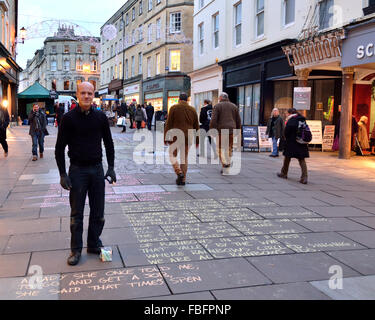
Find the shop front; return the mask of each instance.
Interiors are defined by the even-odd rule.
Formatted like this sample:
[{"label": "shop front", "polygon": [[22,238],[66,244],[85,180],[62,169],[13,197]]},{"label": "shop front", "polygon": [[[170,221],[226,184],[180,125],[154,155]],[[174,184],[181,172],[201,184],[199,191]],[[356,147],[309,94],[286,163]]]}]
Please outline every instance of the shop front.
[{"label": "shop front", "polygon": [[168,112],[173,105],[177,104],[179,99],[179,95],[183,92],[190,94],[190,79],[186,76],[165,76],[157,79],[149,80],[143,82],[144,103],[150,103],[155,107],[155,112],[159,111]]},{"label": "shop front", "polygon": [[[359,122],[365,116],[368,120],[365,126],[367,136],[370,136],[374,129],[375,125],[375,18],[362,23],[347,27],[347,37],[343,44],[343,52],[342,67],[346,70],[350,77],[352,82],[351,89],[346,95],[350,95],[347,98],[351,105],[348,105],[346,111]],[[363,150],[365,153],[370,150]],[[350,117],[345,114],[344,116]],[[362,141],[359,142],[363,145]]]},{"label": "shop front", "polygon": [[201,109],[204,105],[204,100],[208,99],[213,102],[211,103],[215,106],[218,102],[218,98],[223,86],[222,71],[222,67],[217,64],[207,67],[203,69],[197,70],[188,75],[191,77],[191,100],[192,106],[194,106],[199,114]]},{"label": "shop front", "polygon": [[132,85],[125,86],[123,90],[124,94],[124,100],[128,105],[133,102],[133,104],[135,100],[136,104],[140,104],[141,103],[140,98],[140,92],[141,84],[139,83],[136,84],[132,84]]},{"label": "shop front", "polygon": [[283,41],[263,48],[219,63],[223,71],[223,91],[228,93],[230,100],[238,105],[243,126],[257,126],[266,124],[274,106],[274,84],[281,79],[293,79],[294,74],[293,69],[289,64],[281,48],[283,46],[290,43],[290,41]]}]

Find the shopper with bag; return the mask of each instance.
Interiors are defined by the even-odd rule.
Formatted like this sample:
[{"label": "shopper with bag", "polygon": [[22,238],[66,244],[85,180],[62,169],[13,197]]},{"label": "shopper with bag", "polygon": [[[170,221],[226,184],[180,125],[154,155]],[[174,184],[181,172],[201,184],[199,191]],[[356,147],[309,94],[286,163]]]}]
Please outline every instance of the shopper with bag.
[{"label": "shopper with bag", "polygon": [[272,139],[273,145],[273,151],[270,157],[275,157],[273,158],[279,157],[279,149],[278,142],[282,137],[284,130],[284,122],[280,115],[278,108],[274,108],[271,114],[271,117],[268,122],[266,134],[268,135],[268,137]]},{"label": "shopper with bag", "polygon": [[306,123],[306,119],[301,115],[294,108],[288,109],[288,115],[284,133],[285,138],[284,163],[281,173],[278,173],[277,176],[283,179],[288,179],[288,174],[290,163],[292,158],[298,159],[302,172],[300,183],[307,184],[308,178],[308,174],[307,167],[305,159],[309,157],[308,144],[301,140],[304,133],[300,131],[302,127],[308,129]]},{"label": "shopper with bag", "polygon": [[142,126],[142,121],[145,121],[145,115],[141,106],[142,105],[138,105],[136,110],[135,113],[134,118],[137,126],[137,130],[140,130]]},{"label": "shopper with bag", "polygon": [[40,158],[43,158],[44,150],[44,138],[46,134],[46,130],[47,122],[46,115],[39,108],[39,104],[34,104],[31,112],[30,113],[28,118],[30,126],[29,134],[32,138],[32,152],[33,156],[32,161],[37,161],[38,157],[38,145],[39,147],[39,152]]}]

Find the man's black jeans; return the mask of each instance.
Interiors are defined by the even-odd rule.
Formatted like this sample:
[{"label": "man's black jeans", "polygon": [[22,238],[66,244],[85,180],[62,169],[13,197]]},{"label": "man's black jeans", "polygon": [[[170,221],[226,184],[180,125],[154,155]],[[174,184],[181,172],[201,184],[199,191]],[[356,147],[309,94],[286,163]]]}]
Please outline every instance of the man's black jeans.
[{"label": "man's black jeans", "polygon": [[90,213],[87,246],[90,248],[98,248],[102,246],[100,239],[105,222],[104,217],[105,191],[105,184],[104,173],[102,163],[94,166],[81,167],[73,165],[70,166],[69,175],[73,186],[70,192],[71,218],[70,228],[71,230],[71,248],[72,252],[81,252],[83,247],[82,234],[83,236],[83,223],[85,202],[87,194],[89,198]]}]

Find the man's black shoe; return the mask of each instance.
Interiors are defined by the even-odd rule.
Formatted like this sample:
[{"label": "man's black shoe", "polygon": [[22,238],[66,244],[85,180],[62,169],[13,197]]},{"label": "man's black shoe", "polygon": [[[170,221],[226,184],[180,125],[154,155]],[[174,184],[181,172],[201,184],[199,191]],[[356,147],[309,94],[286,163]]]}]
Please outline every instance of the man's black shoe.
[{"label": "man's black shoe", "polygon": [[101,253],[101,248],[87,248],[87,253],[92,254],[100,255]]},{"label": "man's black shoe", "polygon": [[184,179],[185,178],[183,173],[180,173],[178,176],[177,181],[176,179],[176,184],[179,186],[185,185],[185,182],[183,181]]},{"label": "man's black shoe", "polygon": [[282,179],[288,179],[287,176],[284,175],[280,173],[278,173],[277,176]]},{"label": "man's black shoe", "polygon": [[73,266],[77,265],[79,263],[81,255],[81,253],[77,252],[72,252],[67,261],[68,265]]}]

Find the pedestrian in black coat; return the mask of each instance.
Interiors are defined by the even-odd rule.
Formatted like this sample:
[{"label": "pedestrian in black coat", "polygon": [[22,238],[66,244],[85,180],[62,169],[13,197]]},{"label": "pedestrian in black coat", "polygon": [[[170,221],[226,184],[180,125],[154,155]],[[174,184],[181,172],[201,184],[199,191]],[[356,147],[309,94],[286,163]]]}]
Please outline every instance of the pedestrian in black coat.
[{"label": "pedestrian in black coat", "polygon": [[6,139],[7,139],[6,134],[7,128],[9,125],[10,119],[9,114],[6,108],[2,106],[0,106],[0,143],[2,146],[4,150],[4,156],[7,157],[8,155],[8,145]]},{"label": "pedestrian in black coat", "polygon": [[285,142],[284,157],[285,155],[284,164],[281,173],[277,174],[281,178],[287,179],[288,175],[289,167],[292,157],[298,159],[302,172],[300,183],[307,184],[308,174],[307,167],[305,159],[309,157],[308,144],[301,144],[297,142],[297,135],[300,122],[305,122],[306,120],[303,116],[299,114],[294,108],[288,110],[288,116],[287,121],[284,132]]},{"label": "pedestrian in black coat", "polygon": [[147,120],[147,122],[148,130],[150,130],[151,132],[152,128],[152,122],[154,114],[154,107],[150,104],[152,103],[149,103],[146,108]]}]

